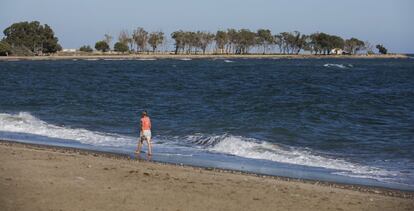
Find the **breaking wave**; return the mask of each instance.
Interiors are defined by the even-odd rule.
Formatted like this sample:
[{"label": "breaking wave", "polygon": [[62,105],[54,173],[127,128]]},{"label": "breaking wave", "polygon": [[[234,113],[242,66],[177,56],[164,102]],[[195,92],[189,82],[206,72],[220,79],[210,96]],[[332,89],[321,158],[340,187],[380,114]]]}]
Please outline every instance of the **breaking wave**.
[{"label": "breaking wave", "polygon": [[[354,177],[378,179],[396,177],[396,173],[375,167],[367,166],[350,162],[343,159],[317,154],[309,150],[282,146],[273,143],[246,137],[225,134],[223,135],[191,135],[183,137],[168,138],[166,137],[158,137],[164,140],[166,145],[175,145],[179,142],[186,143],[188,148],[193,150],[200,149],[207,152],[227,154],[252,159],[268,160],[283,163],[324,168],[333,170],[335,174],[345,175]],[[12,114],[0,113],[0,138],[13,138],[10,133],[22,134],[35,135],[59,139],[71,140],[90,145],[101,147],[133,147],[136,142],[136,138],[117,134],[92,131],[80,128],[71,128],[50,124],[37,118],[26,112],[21,112],[17,114]]]},{"label": "breaking wave", "polygon": [[115,134],[106,133],[90,131],[85,129],[77,128],[68,128],[66,127],[53,125],[39,119],[26,112],[21,112],[17,114],[8,114],[0,113],[0,135],[2,131],[7,132],[20,133],[31,134],[53,138],[61,139],[74,140],[79,142],[83,144],[87,144],[97,146],[107,146],[116,147],[134,145],[135,141],[133,137],[123,136]]},{"label": "breaking wave", "polygon": [[283,163],[323,168],[335,170],[335,174],[345,175],[354,177],[380,179],[378,177],[391,177],[396,176],[395,172],[388,171],[383,169],[352,163],[342,159],[324,156],[316,154],[309,150],[291,148],[282,146],[272,143],[251,138],[230,135],[224,134],[226,135],[206,136],[199,135],[193,136],[189,136],[185,139],[191,143],[203,146],[209,151],[233,155],[246,158],[268,160]]}]

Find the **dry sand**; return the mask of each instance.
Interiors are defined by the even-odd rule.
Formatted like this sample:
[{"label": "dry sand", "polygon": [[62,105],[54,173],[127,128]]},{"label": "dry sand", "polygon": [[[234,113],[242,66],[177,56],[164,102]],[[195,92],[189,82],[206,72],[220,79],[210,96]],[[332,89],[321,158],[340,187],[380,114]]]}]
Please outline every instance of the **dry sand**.
[{"label": "dry sand", "polygon": [[121,156],[116,156],[79,150],[44,147],[0,141],[0,210],[128,210],[272,210],[414,210],[414,200],[412,192],[404,192],[362,188],[361,190],[371,189],[371,193],[334,187],[326,184],[311,184],[311,182],[289,181],[276,177],[265,177],[197,168],[126,159]]}]

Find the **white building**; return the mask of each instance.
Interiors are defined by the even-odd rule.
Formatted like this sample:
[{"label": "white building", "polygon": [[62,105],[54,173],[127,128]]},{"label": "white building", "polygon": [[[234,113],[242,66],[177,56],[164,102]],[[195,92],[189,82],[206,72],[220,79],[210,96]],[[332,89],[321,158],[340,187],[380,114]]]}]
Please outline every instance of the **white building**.
[{"label": "white building", "polygon": [[335,48],[331,50],[330,54],[339,55],[341,55],[345,52],[341,49],[339,48]]},{"label": "white building", "polygon": [[73,53],[77,51],[77,49],[62,49],[62,53],[63,52]]}]

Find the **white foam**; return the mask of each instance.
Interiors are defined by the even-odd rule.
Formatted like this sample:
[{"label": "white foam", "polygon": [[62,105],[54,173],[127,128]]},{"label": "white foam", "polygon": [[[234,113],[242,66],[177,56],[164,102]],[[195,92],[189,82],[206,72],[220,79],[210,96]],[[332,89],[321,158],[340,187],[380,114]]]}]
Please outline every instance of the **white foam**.
[{"label": "white foam", "polygon": [[[374,167],[357,164],[344,160],[315,154],[308,150],[282,147],[272,143],[244,137],[224,134],[224,135],[203,136],[199,134],[185,137],[185,140],[192,145],[192,150],[196,150],[193,146],[199,146],[198,149],[227,154],[253,159],[259,159],[291,164],[325,168],[334,170],[334,174],[363,178],[384,179],[397,176],[397,173]],[[123,135],[92,131],[80,128],[71,128],[50,124],[35,117],[29,113],[25,112],[21,112],[17,114],[0,113],[0,131],[38,135],[53,138],[72,140],[85,144],[96,146],[123,147],[134,147],[136,143],[136,137],[122,136]],[[172,143],[170,138],[167,142]]]},{"label": "white foam", "polygon": [[238,136],[225,135],[222,140],[210,148],[211,151],[229,154],[247,158],[269,160],[284,163],[309,166],[314,167],[318,167],[341,171],[336,173],[344,175],[346,172],[349,176],[365,178],[373,178],[395,176],[396,173],[374,167],[366,166],[349,162],[342,159],[329,158],[318,155],[306,150],[294,149],[285,149],[269,142],[260,141],[253,139],[246,138]]},{"label": "white foam", "polygon": [[228,59],[224,60],[225,63],[233,63],[235,61],[230,60],[226,60]]},{"label": "white foam", "polygon": [[322,65],[325,67],[331,68],[329,67],[333,67],[343,69],[351,68],[354,66],[351,64],[346,65],[344,64],[337,64],[330,63]]},{"label": "white foam", "polygon": [[54,138],[73,140],[77,141],[84,144],[88,144],[98,146],[110,146],[114,147],[127,146],[133,146],[136,141],[133,137],[123,136],[116,134],[105,133],[99,132],[90,131],[85,129],[77,128],[70,128],[49,124],[33,116],[29,113],[25,112],[21,112],[17,114],[8,114],[0,113],[0,131],[32,134]]},{"label": "white foam", "polygon": [[193,59],[190,58],[182,58],[178,60],[185,61],[189,61]]}]

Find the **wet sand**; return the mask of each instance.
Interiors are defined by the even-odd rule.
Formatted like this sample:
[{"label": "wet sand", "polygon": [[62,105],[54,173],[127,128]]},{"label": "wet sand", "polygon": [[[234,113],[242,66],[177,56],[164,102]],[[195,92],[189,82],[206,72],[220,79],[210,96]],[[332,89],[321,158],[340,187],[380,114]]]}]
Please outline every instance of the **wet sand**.
[{"label": "wet sand", "polygon": [[257,176],[250,174],[225,172],[226,171],[158,163],[141,160],[129,159],[125,156],[56,147],[49,147],[0,141],[0,210],[160,210],[382,210],[414,210],[414,193],[366,187],[344,185],[311,181],[302,181],[286,178]]}]

